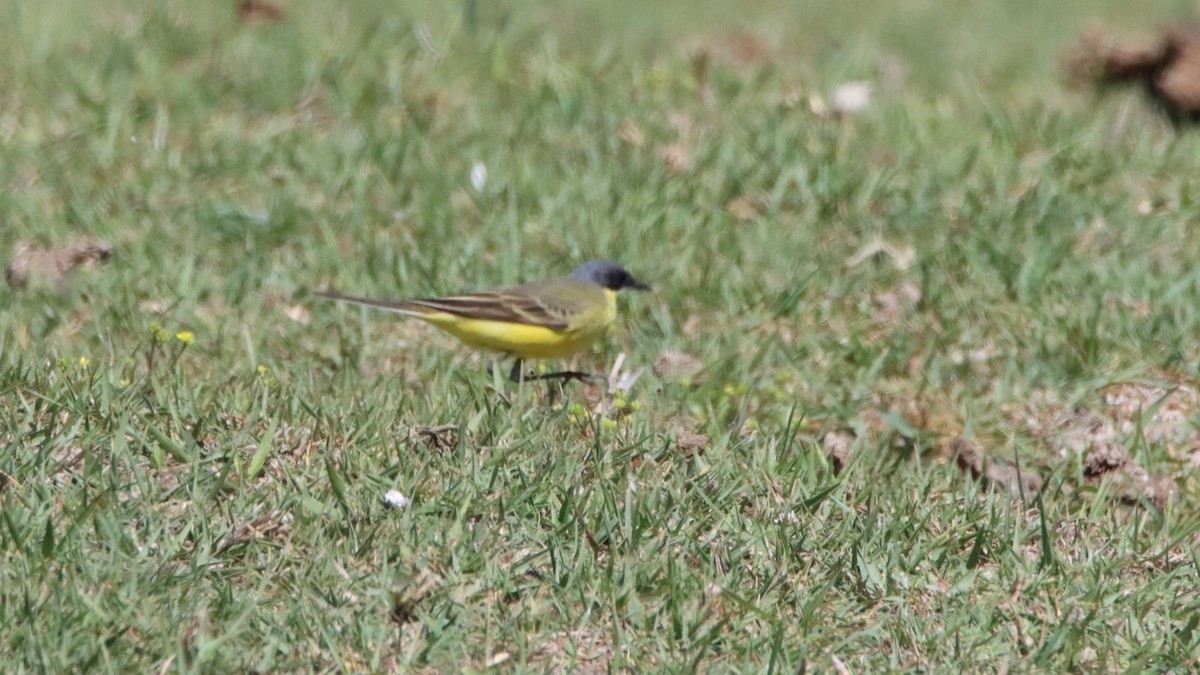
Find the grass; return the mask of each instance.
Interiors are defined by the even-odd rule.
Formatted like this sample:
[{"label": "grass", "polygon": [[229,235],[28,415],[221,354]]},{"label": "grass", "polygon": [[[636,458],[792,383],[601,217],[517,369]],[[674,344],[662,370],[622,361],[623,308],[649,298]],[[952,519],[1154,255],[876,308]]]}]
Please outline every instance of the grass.
[{"label": "grass", "polygon": [[[63,289],[45,281],[0,294],[0,657],[11,671],[623,670],[1186,670],[1199,655],[1196,491],[1189,454],[1197,444],[1200,243],[1193,189],[1200,139],[1163,123],[1131,92],[1099,98],[1063,89],[1054,59],[1090,19],[1143,32],[1192,7],[1186,2],[908,3],[892,8],[763,2],[733,15],[719,3],[521,5],[363,2],[343,6],[296,0],[284,22],[243,26],[230,8],[173,2],[15,3],[1,10],[0,251],[100,237],[115,246],[109,265],[81,270]],[[604,372],[623,351],[626,369],[648,371],[618,399],[578,388],[498,387],[476,356],[435,331],[378,314],[313,302],[308,291],[329,286],[375,296],[428,295],[557,275],[601,255],[620,261],[659,291],[625,299],[619,330],[580,364]],[[1121,502],[1118,481],[1087,482],[1078,419],[1111,421],[1136,463],[1178,490],[1164,509]],[[956,437],[978,440],[989,457],[1044,476],[1045,490],[1030,504],[964,476],[946,450]],[[814,116],[809,103],[845,80],[873,79],[886,58],[905,64],[905,84],[845,121]],[[699,376],[658,375],[650,367],[664,351],[686,352],[705,366]],[[853,440],[850,465],[836,473],[822,443],[833,431]],[[712,54],[704,104],[689,56],[700,48]],[[382,500],[394,488],[413,501],[398,511]],[[879,240],[901,255],[857,255]],[[488,170],[482,190],[468,179],[476,163]],[[1136,398],[1132,411],[1114,404],[1113,391]]]}]

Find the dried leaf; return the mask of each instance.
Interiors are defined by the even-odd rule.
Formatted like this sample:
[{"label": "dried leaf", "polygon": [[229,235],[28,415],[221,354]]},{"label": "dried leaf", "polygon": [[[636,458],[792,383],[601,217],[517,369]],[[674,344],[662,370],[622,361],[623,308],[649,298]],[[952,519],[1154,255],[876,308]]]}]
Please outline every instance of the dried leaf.
[{"label": "dried leaf", "polygon": [[616,358],[608,376],[608,390],[610,393],[627,392],[631,390],[633,386],[644,373],[646,368],[640,368],[635,371],[628,371],[624,370],[624,364],[626,356],[624,352],[620,352]]},{"label": "dried leaf", "polygon": [[915,249],[910,246],[896,246],[889,243],[880,238],[876,238],[869,242],[847,260],[846,264],[850,267],[856,267],[869,260],[879,265],[884,259],[890,259],[897,270],[904,271],[910,267],[915,258]]},{"label": "dried leaf", "polygon": [[144,313],[160,315],[166,313],[170,308],[170,304],[165,301],[159,300],[145,300],[139,304],[139,310]]},{"label": "dried leaf", "polygon": [[659,151],[659,156],[671,173],[678,174],[687,171],[691,165],[690,149],[684,143],[676,142],[663,147]]},{"label": "dried leaf", "polygon": [[626,118],[621,123],[619,130],[619,138],[626,144],[636,149],[643,148],[645,141],[645,134],[633,120]]},{"label": "dried leaf", "polygon": [[484,665],[489,668],[494,668],[504,664],[511,660],[511,656],[509,652],[501,651],[488,658]]},{"label": "dried leaf", "polygon": [[281,7],[267,0],[242,0],[239,5],[238,12],[240,19],[246,24],[258,24],[281,21],[286,18],[286,14]]},{"label": "dried leaf", "polygon": [[311,318],[311,314],[305,306],[297,304],[286,307],[284,310],[285,315],[293,321],[302,325],[308,325]]},{"label": "dried leaf", "polygon": [[726,211],[732,215],[739,221],[745,223],[751,222],[757,219],[760,214],[765,210],[765,205],[761,197],[742,195],[730,201],[726,206]]},{"label": "dried leaf", "polygon": [[693,382],[700,381],[696,376],[703,371],[706,365],[699,357],[680,351],[663,351],[655,360],[653,364],[653,370],[657,376],[665,380],[687,380]]}]

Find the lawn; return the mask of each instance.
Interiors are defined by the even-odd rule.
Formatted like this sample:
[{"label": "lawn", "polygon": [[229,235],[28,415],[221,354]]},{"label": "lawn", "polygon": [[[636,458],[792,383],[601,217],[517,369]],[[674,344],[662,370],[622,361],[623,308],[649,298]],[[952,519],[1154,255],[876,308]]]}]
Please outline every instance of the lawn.
[{"label": "lawn", "polygon": [[[1200,656],[1200,500],[1193,468],[1200,464],[1200,218],[1200,135],[1168,124],[1131,89],[1100,96],[1066,87],[1058,57],[1090,25],[1137,39],[1195,8],[1182,0],[732,3],[282,2],[283,16],[245,16],[230,2],[45,0],[0,6],[0,266],[14,265],[0,293],[0,656],[6,672],[771,671],[1188,670]],[[619,261],[656,290],[624,296],[615,331],[573,365],[613,375],[610,386],[505,382],[485,370],[487,357],[416,321],[317,300],[316,289],[399,299],[494,287],[557,275],[596,257]],[[873,85],[865,108],[836,115],[837,88],[858,81]],[[81,267],[54,252],[75,245]]]}]

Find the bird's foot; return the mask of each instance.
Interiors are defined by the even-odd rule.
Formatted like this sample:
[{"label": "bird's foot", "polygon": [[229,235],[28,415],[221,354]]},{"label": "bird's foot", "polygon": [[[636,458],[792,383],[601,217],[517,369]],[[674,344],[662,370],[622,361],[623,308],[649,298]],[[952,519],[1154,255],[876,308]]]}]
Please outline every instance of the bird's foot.
[{"label": "bird's foot", "polygon": [[528,380],[544,380],[559,379],[569,381],[590,381],[603,380],[605,377],[599,374],[579,371],[561,371],[561,372],[533,375],[526,378]]},{"label": "bird's foot", "polygon": [[[531,373],[527,374],[523,372],[523,361],[517,359],[509,373],[508,379],[515,383],[557,379],[567,381],[579,381],[592,382],[605,380],[605,375],[580,371],[565,371],[542,374]],[[486,365],[486,369],[489,375],[493,373],[496,361],[489,361]]]}]

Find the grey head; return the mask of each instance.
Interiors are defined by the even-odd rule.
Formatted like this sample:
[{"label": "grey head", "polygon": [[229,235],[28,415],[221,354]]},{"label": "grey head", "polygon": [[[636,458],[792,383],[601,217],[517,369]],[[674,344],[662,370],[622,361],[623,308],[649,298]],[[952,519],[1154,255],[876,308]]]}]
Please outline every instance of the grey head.
[{"label": "grey head", "polygon": [[618,264],[603,260],[593,260],[582,264],[571,273],[570,278],[581,281],[590,282],[612,291],[618,291],[626,289],[641,290],[650,290],[650,286],[634,278],[631,274]]}]

